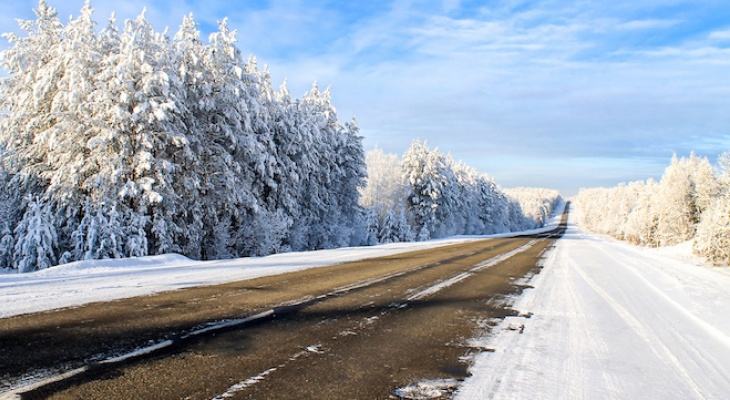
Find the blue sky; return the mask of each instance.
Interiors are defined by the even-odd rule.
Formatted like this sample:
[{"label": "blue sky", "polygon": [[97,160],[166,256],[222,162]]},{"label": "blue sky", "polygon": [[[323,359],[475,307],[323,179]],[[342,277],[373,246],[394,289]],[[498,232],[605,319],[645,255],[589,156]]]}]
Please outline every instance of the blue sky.
[{"label": "blue sky", "polygon": [[[365,2],[301,0],[207,1],[141,0],[113,1],[92,0],[96,20],[102,25],[114,10],[119,21],[135,17],[146,6],[149,18],[160,31],[169,26],[173,34],[184,16],[192,11],[206,38],[226,16],[230,27],[238,30],[239,46],[244,53],[256,55],[260,64],[268,64],[276,86],[286,78],[291,92],[300,97],[316,79],[321,87],[332,86],[333,101],[343,121],[356,116],[362,129],[366,151],[377,146],[388,152],[401,154],[416,137],[491,175],[501,186],[534,186],[555,188],[571,196],[581,187],[606,186],[650,177],[659,178],[674,153],[687,156],[691,150],[713,160],[730,146],[730,3],[725,1],[635,0],[458,1],[374,0]],[[0,19],[0,31],[18,31],[14,18],[31,19],[37,1],[0,0],[4,17]],[[64,18],[78,14],[84,0],[48,1]]]}]

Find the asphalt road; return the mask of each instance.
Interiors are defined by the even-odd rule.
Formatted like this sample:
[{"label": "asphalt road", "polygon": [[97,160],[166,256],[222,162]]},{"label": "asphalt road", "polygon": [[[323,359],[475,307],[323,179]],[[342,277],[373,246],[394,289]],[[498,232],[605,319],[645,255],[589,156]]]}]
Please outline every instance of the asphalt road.
[{"label": "asphalt road", "polygon": [[[279,399],[378,399],[399,398],[398,389],[423,381],[444,379],[449,383],[466,378],[470,354],[488,349],[473,348],[468,340],[485,332],[500,318],[516,313],[508,307],[508,298],[523,291],[524,278],[540,272],[540,256],[564,232],[567,214],[559,228],[549,234],[479,241],[214,286],[189,289],[74,308],[0,319],[0,397],[14,387],[19,398],[36,399],[200,399],[223,398]],[[25,378],[46,374],[60,378],[54,382],[22,388]]]}]

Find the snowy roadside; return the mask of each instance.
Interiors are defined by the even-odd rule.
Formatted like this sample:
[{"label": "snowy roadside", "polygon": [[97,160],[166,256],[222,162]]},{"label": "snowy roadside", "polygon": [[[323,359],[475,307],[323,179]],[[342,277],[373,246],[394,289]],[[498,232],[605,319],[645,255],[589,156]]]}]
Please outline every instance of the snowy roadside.
[{"label": "snowy roadside", "polygon": [[456,399],[547,399],[600,398],[651,399],[730,398],[730,268],[708,267],[689,254],[687,245],[661,250],[641,248],[585,232],[577,224],[576,212],[571,212],[569,229],[565,236],[547,256],[543,271],[528,283],[535,288],[525,291],[512,306],[524,316],[507,318],[497,327],[493,336],[480,339],[478,345],[495,351],[477,355],[470,370],[472,374],[458,390]]},{"label": "snowy roadside", "polygon": [[[357,247],[305,252],[294,252],[269,256],[212,261],[196,261],[176,254],[124,259],[82,261],[59,266],[31,273],[22,274],[12,273],[0,274],[0,318],[22,314],[83,305],[92,302],[114,300],[197,286],[210,285],[285,273],[315,267],[326,266],[369,258],[385,256],[486,238],[514,236],[518,234],[542,232],[554,229],[560,217],[552,217],[544,228],[525,232],[480,236],[464,236],[413,243],[397,243],[368,247]],[[562,206],[555,210],[557,215],[562,214]]]}]

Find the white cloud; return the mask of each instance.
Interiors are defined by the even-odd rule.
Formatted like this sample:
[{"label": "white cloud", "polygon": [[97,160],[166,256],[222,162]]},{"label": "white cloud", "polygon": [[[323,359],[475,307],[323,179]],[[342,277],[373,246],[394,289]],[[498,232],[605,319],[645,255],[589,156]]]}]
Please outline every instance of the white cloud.
[{"label": "white cloud", "polygon": [[730,41],[730,29],[727,29],[723,30],[719,30],[711,32],[708,36],[710,40],[725,41]]},{"label": "white cloud", "polygon": [[673,27],[681,23],[681,20],[670,20],[648,19],[642,20],[634,20],[626,22],[620,23],[616,26],[617,29],[626,30],[640,30],[661,29],[665,29]]},{"label": "white cloud", "polygon": [[[377,12],[346,21],[334,10],[314,2],[274,0],[259,9],[232,7],[230,1],[214,0],[198,3],[135,0],[118,3],[94,1],[100,23],[116,8],[120,20],[135,17],[147,3],[149,17],[160,31],[168,25],[174,33],[183,16],[193,10],[199,23],[211,24],[228,15],[230,28],[238,29],[241,50],[257,55],[261,64],[269,63],[275,86],[288,76],[291,92],[298,97],[317,79],[321,87],[333,85],[332,97],[343,120],[356,114],[369,147],[379,144],[385,151],[400,153],[418,136],[504,181],[505,186],[518,178],[510,169],[530,175],[504,159],[512,156],[527,165],[547,157],[570,158],[574,163],[555,162],[541,171],[559,181],[558,175],[584,161],[597,163],[632,155],[634,164],[656,156],[663,161],[649,166],[661,171],[674,150],[681,154],[695,145],[707,155],[725,145],[730,128],[726,115],[730,105],[730,50],[721,45],[730,39],[730,29],[720,29],[686,38],[678,28],[686,22],[683,12],[670,13],[664,18],[645,18],[653,8],[662,7],[667,2],[554,2],[498,1],[486,8],[462,12],[468,2],[437,0],[427,8],[422,2],[397,0]],[[625,38],[642,39],[658,33],[669,35],[661,44],[635,47]],[[74,0],[55,5],[64,10],[60,15],[77,14],[84,0]],[[16,2],[0,1],[0,6],[12,7],[5,13],[17,12]],[[590,174],[598,167],[577,172]],[[647,168],[637,166],[633,169],[646,173]],[[506,163],[503,168],[490,159]],[[676,8],[685,2],[674,1]],[[615,168],[613,161],[604,167]],[[0,25],[12,22],[5,18]]]}]

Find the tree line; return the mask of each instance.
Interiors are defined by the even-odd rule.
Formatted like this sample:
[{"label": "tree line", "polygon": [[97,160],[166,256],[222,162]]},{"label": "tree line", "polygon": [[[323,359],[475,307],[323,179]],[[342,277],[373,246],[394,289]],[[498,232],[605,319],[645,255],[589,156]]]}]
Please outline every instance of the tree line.
[{"label": "tree line", "polygon": [[366,157],[368,184],[362,191],[362,204],[368,210],[371,241],[384,243],[435,238],[457,235],[482,235],[530,229],[543,226],[553,210],[563,199],[556,190],[532,188],[503,189],[486,174],[480,174],[472,167],[454,160],[450,155],[442,153],[438,148],[430,149],[427,143],[415,139],[402,157],[376,149],[369,152]]},{"label": "tree line", "polygon": [[316,85],[299,100],[291,97],[285,85],[274,91],[267,69],[259,70],[255,58],[244,59],[225,20],[204,44],[192,16],[186,17],[174,37],[155,30],[143,14],[118,28],[114,17],[97,34],[90,4],[86,3],[78,17],[63,25],[54,9],[41,0],[34,20],[19,22],[26,35],[6,35],[13,46],[3,53],[3,65],[10,75],[2,82],[0,109],[7,111],[0,122],[2,205],[0,212],[0,266],[30,270],[81,259],[137,256],[174,252],[198,259],[209,259],[268,254],[279,251],[336,247],[360,242],[358,191],[365,175],[364,156],[356,122],[340,123],[328,90],[320,91]]},{"label": "tree line", "polygon": [[717,166],[713,166],[708,159],[692,154],[688,157],[678,158],[674,156],[659,182],[652,179],[622,184],[612,188],[581,189],[576,201],[582,211],[583,224],[589,229],[637,244],[652,247],[669,246],[692,240],[695,252],[713,262],[720,264],[730,264],[730,152],[726,152],[719,158]]},{"label": "tree line", "polygon": [[8,73],[0,87],[0,267],[31,271],[78,260],[143,256],[176,252],[195,259],[216,259],[406,240],[420,240],[458,233],[484,233],[516,229],[529,225],[518,203],[499,190],[494,182],[478,177],[475,171],[415,144],[405,155],[396,179],[399,183],[388,224],[400,228],[386,229],[386,211],[363,200],[368,170],[357,121],[340,122],[328,89],[321,91],[316,85],[299,99],[291,97],[285,84],[274,90],[268,70],[259,68],[255,57],[244,58],[225,19],[205,43],[192,15],[185,17],[175,35],[156,31],[143,14],[125,22],[120,30],[113,15],[105,27],[98,29],[88,0],[77,17],[64,24],[45,0],[40,0],[35,20],[19,21],[23,35],[5,34],[12,46],[2,54],[2,65]]}]

